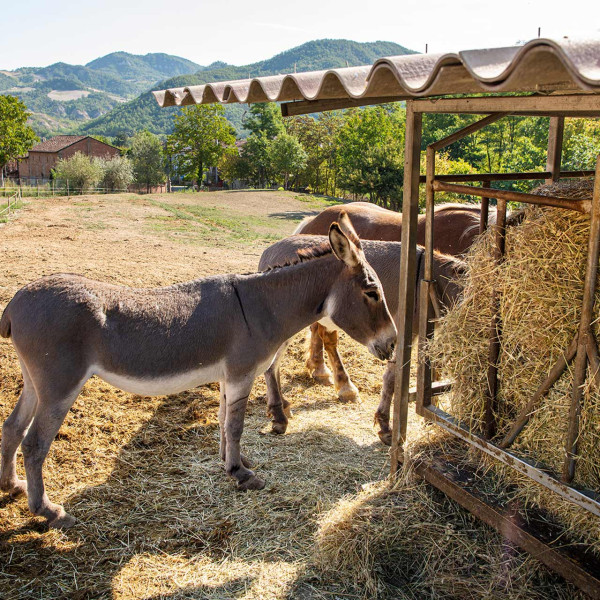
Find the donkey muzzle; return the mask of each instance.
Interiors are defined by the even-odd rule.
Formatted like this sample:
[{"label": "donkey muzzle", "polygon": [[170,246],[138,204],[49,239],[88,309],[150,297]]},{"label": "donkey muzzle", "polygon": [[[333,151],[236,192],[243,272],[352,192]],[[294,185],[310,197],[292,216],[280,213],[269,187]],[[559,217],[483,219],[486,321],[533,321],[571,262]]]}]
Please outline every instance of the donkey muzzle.
[{"label": "donkey muzzle", "polygon": [[370,352],[379,359],[383,361],[391,359],[394,353],[396,341],[396,331],[394,327],[392,334],[385,337],[380,337],[370,343],[368,347]]}]

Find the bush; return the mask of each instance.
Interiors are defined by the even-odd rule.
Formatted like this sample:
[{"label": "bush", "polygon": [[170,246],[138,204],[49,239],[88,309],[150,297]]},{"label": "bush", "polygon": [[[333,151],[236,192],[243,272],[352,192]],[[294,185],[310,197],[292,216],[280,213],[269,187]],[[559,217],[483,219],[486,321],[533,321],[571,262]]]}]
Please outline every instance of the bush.
[{"label": "bush", "polygon": [[77,151],[73,156],[67,159],[59,159],[53,171],[54,178],[67,187],[74,190],[78,189],[82,192],[85,188],[94,187],[102,180],[103,174],[103,169],[102,162],[97,159],[93,159]]},{"label": "bush", "polygon": [[103,170],[102,185],[106,190],[114,191],[117,190],[126,190],[129,185],[133,182],[134,178],[133,166],[130,160],[121,156],[116,156],[109,159],[99,159],[98,161],[101,165]]}]

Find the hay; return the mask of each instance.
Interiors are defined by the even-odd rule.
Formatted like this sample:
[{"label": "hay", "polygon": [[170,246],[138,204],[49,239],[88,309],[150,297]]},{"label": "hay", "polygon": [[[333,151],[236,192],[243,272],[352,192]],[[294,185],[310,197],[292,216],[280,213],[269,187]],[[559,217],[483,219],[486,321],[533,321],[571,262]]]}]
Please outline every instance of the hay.
[{"label": "hay", "polygon": [[[577,332],[582,300],[589,230],[589,217],[557,209],[527,208],[522,225],[508,229],[506,239],[506,260],[499,266],[495,264],[490,252],[493,242],[491,233],[483,235],[468,254],[463,301],[444,318],[430,347],[432,357],[445,376],[455,381],[449,400],[450,412],[478,432],[483,430],[489,329],[492,316],[492,297],[494,284],[501,293],[502,344],[499,374],[500,387],[497,420],[500,437],[506,433],[520,410],[528,401]],[[560,474],[564,457],[564,447],[573,377],[571,368],[567,370],[543,401],[513,446],[514,451]],[[472,458],[492,467],[504,485],[512,483],[519,485],[517,494],[526,505],[537,504],[551,513],[575,539],[589,543],[600,555],[600,520],[494,461],[477,455]],[[575,485],[600,491],[600,391],[588,377],[585,387]],[[593,182],[580,181],[541,186],[536,193],[566,197],[591,198]],[[600,295],[597,291],[594,331],[599,334]]]}]

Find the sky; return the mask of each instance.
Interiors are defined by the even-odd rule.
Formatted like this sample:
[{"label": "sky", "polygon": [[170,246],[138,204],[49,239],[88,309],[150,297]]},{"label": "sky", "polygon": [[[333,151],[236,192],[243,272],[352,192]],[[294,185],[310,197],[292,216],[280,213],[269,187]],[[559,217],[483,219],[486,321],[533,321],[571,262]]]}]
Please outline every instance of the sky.
[{"label": "sky", "polygon": [[382,40],[395,42],[412,49],[423,52],[427,43],[429,53],[509,45],[536,37],[540,26],[542,37],[600,37],[600,0],[434,0],[307,0],[299,1],[183,0],[168,3],[163,0],[26,0],[19,2],[0,1],[2,35],[0,39],[0,70],[9,70],[24,66],[46,66],[55,62],[82,64],[114,51],[125,51],[136,54],[163,52],[180,56],[205,66],[218,60],[237,65],[253,63],[311,40],[323,38],[343,38],[363,42]]}]

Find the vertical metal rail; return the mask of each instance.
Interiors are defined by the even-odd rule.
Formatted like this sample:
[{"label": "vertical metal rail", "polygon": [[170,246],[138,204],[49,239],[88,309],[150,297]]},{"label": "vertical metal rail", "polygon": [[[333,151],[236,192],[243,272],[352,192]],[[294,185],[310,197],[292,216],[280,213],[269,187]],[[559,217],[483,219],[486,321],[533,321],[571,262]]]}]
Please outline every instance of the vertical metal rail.
[{"label": "vertical metal rail", "polygon": [[420,160],[422,125],[422,113],[414,112],[414,101],[407,100],[406,107],[405,162],[404,177],[403,222],[400,268],[398,336],[396,350],[396,373],[394,391],[394,399],[392,433],[391,470],[392,478],[396,476],[400,458],[399,454],[402,450],[406,439],[412,343],[413,336],[412,323],[414,309],[416,257],[416,242],[419,192]]},{"label": "vertical metal rail", "polygon": [[596,175],[592,203],[591,221],[581,317],[579,327],[577,350],[575,358],[574,378],[565,448],[565,458],[562,475],[562,480],[567,483],[572,481],[575,473],[577,450],[584,385],[588,362],[588,349],[593,333],[591,329],[598,268],[598,262],[600,255],[600,156],[598,156],[596,167]]}]

